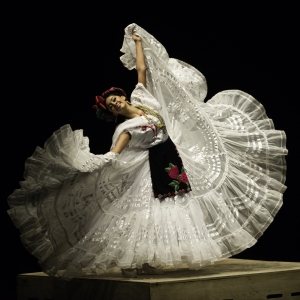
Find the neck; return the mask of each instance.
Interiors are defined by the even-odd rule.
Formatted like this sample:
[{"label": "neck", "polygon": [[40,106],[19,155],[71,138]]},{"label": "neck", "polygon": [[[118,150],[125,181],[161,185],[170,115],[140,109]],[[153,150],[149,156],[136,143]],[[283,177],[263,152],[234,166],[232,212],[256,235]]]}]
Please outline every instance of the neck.
[{"label": "neck", "polygon": [[137,108],[133,106],[129,105],[127,105],[126,109],[122,114],[125,118],[130,119],[137,117],[141,114],[141,111]]}]

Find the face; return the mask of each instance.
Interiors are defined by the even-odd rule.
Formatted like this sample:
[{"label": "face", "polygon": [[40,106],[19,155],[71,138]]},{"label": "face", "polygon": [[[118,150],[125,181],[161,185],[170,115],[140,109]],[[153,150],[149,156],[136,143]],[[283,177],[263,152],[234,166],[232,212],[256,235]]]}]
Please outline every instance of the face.
[{"label": "face", "polygon": [[110,96],[106,98],[106,105],[107,109],[115,115],[120,114],[121,114],[126,105],[125,97],[124,96],[110,95]]}]

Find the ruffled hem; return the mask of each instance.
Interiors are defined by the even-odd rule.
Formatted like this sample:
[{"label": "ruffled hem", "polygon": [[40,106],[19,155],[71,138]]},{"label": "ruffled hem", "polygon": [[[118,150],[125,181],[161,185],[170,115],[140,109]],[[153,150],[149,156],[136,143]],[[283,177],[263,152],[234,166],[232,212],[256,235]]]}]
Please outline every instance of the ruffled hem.
[{"label": "ruffled hem", "polygon": [[[240,227],[238,219],[228,218],[224,214],[214,228],[204,223],[208,216],[202,215],[203,203],[199,201],[193,201],[185,208],[178,206],[170,199],[160,204],[158,199],[153,199],[151,212],[146,211],[138,215],[134,213],[121,217],[112,216],[99,211],[94,218],[100,221],[93,227],[99,227],[89,234],[77,244],[57,254],[47,237],[36,230],[27,231],[22,237],[23,243],[28,245],[27,249],[34,255],[40,259],[40,263],[46,273],[53,276],[60,270],[65,270],[63,275],[66,279],[81,275],[98,273],[97,268],[108,271],[116,266],[120,268],[140,268],[143,263],[148,263],[152,266],[160,268],[168,266],[179,267],[184,263],[188,265],[191,270],[197,270],[205,266],[238,253],[254,245],[259,237],[272,221],[281,205],[277,198],[277,194],[271,193],[266,201],[252,213],[252,217]],[[201,199],[211,206],[218,205],[219,199],[215,196],[210,194],[210,199]],[[20,230],[28,229],[21,226]],[[210,213],[214,210],[210,209]]]},{"label": "ruffled hem", "polygon": [[205,112],[210,116],[213,123],[220,135],[230,158],[239,160],[240,164],[245,164],[249,168],[255,169],[260,172],[269,177],[270,181],[277,181],[283,185],[277,187],[282,194],[286,188],[284,185],[286,178],[286,167],[285,156],[288,152],[286,148],[286,136],[284,131],[276,130],[272,120],[267,117],[264,107],[257,100],[247,93],[237,90],[223,91],[217,94],[211,99],[207,101],[208,106],[203,107]]},{"label": "ruffled hem", "polygon": [[21,239],[26,249],[32,254],[38,258],[41,265],[55,257],[55,246],[51,240],[49,234],[51,230],[45,216],[49,214],[55,218],[54,223],[60,223],[55,213],[56,192],[60,190],[66,178],[74,176],[79,172],[78,170],[89,164],[91,155],[89,151],[88,142],[88,138],[83,136],[82,130],[73,131],[69,125],[65,125],[58,130],[45,142],[44,149],[37,147],[32,156],[26,159],[24,175],[25,180],[20,183],[21,188],[14,191],[8,198],[8,203],[11,208],[8,213],[15,226],[21,231]]}]

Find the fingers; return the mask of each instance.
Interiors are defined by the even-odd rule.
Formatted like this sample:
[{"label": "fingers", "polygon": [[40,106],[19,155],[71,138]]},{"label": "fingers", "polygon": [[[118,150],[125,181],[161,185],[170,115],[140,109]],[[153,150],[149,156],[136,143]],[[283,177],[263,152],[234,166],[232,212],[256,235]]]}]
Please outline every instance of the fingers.
[{"label": "fingers", "polygon": [[141,40],[141,37],[137,35],[134,33],[133,32],[132,37],[134,40]]}]

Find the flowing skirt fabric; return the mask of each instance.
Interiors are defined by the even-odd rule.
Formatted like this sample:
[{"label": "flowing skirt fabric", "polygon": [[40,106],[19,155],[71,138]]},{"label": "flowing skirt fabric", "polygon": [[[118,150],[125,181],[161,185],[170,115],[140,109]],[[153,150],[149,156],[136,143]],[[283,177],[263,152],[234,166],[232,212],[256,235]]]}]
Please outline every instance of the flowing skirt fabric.
[{"label": "flowing skirt fabric", "polygon": [[8,199],[11,208],[8,212],[15,225],[20,229],[23,244],[37,258],[46,273],[53,275],[59,270],[66,270],[65,276],[70,278],[79,275],[83,268],[87,272],[95,272],[99,269],[106,270],[115,266],[122,268],[136,268],[147,262],[153,267],[178,266],[184,263],[196,270],[203,266],[236,254],[253,245],[269,225],[282,205],[286,168],[284,156],[288,153],[285,147],[286,139],[284,132],[275,130],[272,121],[268,118],[262,105],[250,95],[238,90],[222,91],[205,103],[206,83],[202,74],[194,68],[183,62],[169,58],[163,46],[152,36],[134,23],[125,29],[122,62],[130,69],[134,63],[134,53],[130,38],[133,30],[142,37],[148,70],[147,77],[147,87],[160,103],[162,107],[161,114],[165,120],[168,132],[178,151],[185,167],[192,189],[189,193],[168,197],[161,202],[153,193],[147,149],[140,148],[127,150],[119,156],[94,155],[89,151],[88,140],[80,130],[72,131],[70,126],[66,125],[54,133],[45,144],[44,149],[38,148],[26,162],[25,179]]}]

